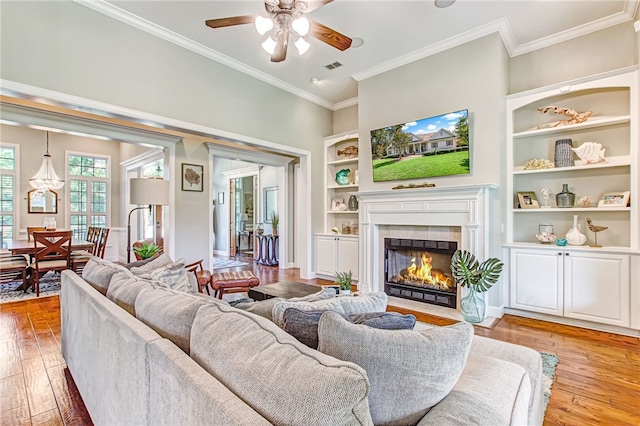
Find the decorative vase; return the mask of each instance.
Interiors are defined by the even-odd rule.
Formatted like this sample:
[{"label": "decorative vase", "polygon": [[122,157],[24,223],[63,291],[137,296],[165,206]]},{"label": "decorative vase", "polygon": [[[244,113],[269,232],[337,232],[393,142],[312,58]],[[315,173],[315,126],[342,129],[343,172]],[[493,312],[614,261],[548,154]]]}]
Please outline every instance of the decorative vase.
[{"label": "decorative vase", "polygon": [[470,287],[469,294],[461,299],[461,312],[464,318],[467,322],[474,323],[479,323],[483,321],[485,317],[485,310],[486,306],[484,301],[480,297],[477,291]]},{"label": "decorative vase", "polygon": [[556,201],[557,207],[562,208],[567,208],[574,207],[575,199],[575,194],[569,191],[568,184],[563,184],[562,191],[556,195]]},{"label": "decorative vase", "polygon": [[256,227],[256,231],[257,235],[263,235],[264,231],[264,227],[262,223],[258,223]]},{"label": "decorative vase", "polygon": [[572,139],[562,139],[556,141],[555,145],[555,149],[554,158],[555,167],[570,167],[575,165],[573,157],[572,144]]},{"label": "decorative vase", "polygon": [[351,296],[351,292],[350,288],[349,290],[342,290],[341,288],[340,292],[340,296]]},{"label": "decorative vase", "polygon": [[340,185],[347,185],[350,183],[349,180],[348,175],[350,171],[350,169],[342,169],[336,173],[336,175],[335,179],[337,184]]},{"label": "decorative vase", "polygon": [[566,237],[567,244],[572,245],[581,245],[585,243],[587,239],[585,235],[580,232],[580,227],[578,224],[578,215],[574,215],[573,218],[574,218],[573,227],[567,232]]},{"label": "decorative vase", "polygon": [[348,209],[349,211],[353,211],[358,210],[358,200],[356,196],[355,195],[351,195],[348,200]]}]

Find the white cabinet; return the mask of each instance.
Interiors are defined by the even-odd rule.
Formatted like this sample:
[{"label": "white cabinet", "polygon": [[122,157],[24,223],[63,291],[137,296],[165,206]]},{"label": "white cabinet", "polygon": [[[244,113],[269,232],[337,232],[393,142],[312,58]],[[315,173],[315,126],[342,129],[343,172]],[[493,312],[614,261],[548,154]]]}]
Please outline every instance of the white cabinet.
[{"label": "white cabinet", "polygon": [[358,238],[353,236],[316,235],[316,273],[329,277],[333,277],[336,272],[346,272],[350,270],[353,272],[353,279],[357,281],[358,277]]},{"label": "white cabinet", "polygon": [[[638,71],[636,66],[507,96],[507,143],[506,214],[505,245],[510,251],[510,288],[509,307],[517,309],[636,329],[640,328],[640,313],[633,295],[640,291],[638,262],[630,262],[630,258],[640,253],[640,155],[638,136]],[[590,164],[574,155],[575,166],[527,169],[525,163],[535,159],[554,161],[556,141],[570,138],[575,149],[587,142],[598,142],[605,151],[603,161]],[[540,225],[552,225],[557,238],[564,238],[573,224],[573,216],[578,215],[578,223],[588,240],[583,246],[558,247],[554,244],[541,244],[535,239]],[[572,109],[578,112],[592,111],[592,115],[581,123],[555,125],[557,121],[568,119],[567,115],[540,114],[548,106]],[[630,206],[598,207],[598,201],[607,193],[619,193],[630,191]],[[574,193],[576,202],[573,207],[558,208],[555,198],[565,184]],[[534,193],[540,208],[519,205],[518,193]],[[586,218],[609,228],[598,233],[596,247],[594,233],[587,227]],[[543,187],[552,192],[546,204],[542,192]],[[577,204],[584,197],[589,197],[590,204]]]},{"label": "white cabinet", "polygon": [[630,327],[630,295],[629,255],[602,253],[591,253],[585,250],[558,249],[511,249],[510,260],[510,307],[518,309],[624,327]]},{"label": "white cabinet", "polygon": [[511,295],[510,307],[560,316],[563,316],[563,257],[561,251],[513,249],[510,255],[510,271]]}]

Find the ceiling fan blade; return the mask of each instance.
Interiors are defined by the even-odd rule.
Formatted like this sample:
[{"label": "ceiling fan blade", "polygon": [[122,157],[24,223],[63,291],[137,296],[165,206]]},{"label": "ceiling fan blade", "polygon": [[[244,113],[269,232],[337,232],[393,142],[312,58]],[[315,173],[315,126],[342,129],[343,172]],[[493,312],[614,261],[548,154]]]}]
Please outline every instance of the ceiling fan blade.
[{"label": "ceiling fan blade", "polygon": [[304,13],[308,13],[313,11],[327,4],[332,2],[334,0],[309,0],[311,1],[307,1],[307,8],[302,12]]},{"label": "ceiling fan blade", "polygon": [[289,35],[288,31],[279,31],[277,35],[277,44],[271,57],[271,62],[280,62],[285,60],[287,51]]},{"label": "ceiling fan blade", "polygon": [[250,24],[254,22],[256,18],[256,15],[246,15],[242,16],[229,17],[227,18],[212,19],[205,21],[206,25],[212,28],[219,28],[237,25]]},{"label": "ceiling fan blade", "polygon": [[314,20],[309,20],[310,26],[309,34],[313,37],[338,49],[343,51],[351,47],[352,39]]}]

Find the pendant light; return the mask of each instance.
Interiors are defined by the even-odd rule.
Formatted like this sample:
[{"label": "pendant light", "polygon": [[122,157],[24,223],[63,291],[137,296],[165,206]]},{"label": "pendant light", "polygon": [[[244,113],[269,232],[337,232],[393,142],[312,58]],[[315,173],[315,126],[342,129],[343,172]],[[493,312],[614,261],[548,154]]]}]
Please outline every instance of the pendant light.
[{"label": "pendant light", "polygon": [[47,130],[46,135],[46,152],[39,170],[33,178],[29,179],[30,186],[42,192],[53,190],[58,190],[64,186],[64,180],[59,178],[54,169],[51,155],[49,153],[49,133]]}]

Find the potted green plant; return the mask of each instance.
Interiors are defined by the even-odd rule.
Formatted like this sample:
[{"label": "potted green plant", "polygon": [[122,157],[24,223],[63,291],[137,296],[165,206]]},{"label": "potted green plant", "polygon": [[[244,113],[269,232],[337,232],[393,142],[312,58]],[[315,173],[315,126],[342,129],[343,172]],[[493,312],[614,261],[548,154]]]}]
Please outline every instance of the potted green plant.
[{"label": "potted green plant", "polygon": [[469,294],[461,299],[461,311],[465,320],[472,323],[478,323],[483,321],[485,316],[485,302],[479,297],[478,293],[485,292],[490,289],[492,285],[498,281],[503,268],[503,264],[498,258],[489,258],[480,264],[473,254],[465,250],[456,250],[452,257],[450,267],[454,278],[460,286],[469,288]]},{"label": "potted green plant", "polygon": [[346,296],[351,294],[352,276],[352,271],[350,270],[347,272],[335,272],[335,282],[339,285],[340,289],[340,295]]},{"label": "potted green plant", "polygon": [[270,217],[272,229],[272,235],[277,236],[278,234],[279,216],[277,212],[273,211],[271,211]]},{"label": "potted green plant", "polygon": [[140,245],[134,244],[133,248],[132,248],[137,257],[141,259],[147,259],[153,257],[154,255],[162,250],[162,247],[157,245],[153,242],[149,242],[144,241]]}]

